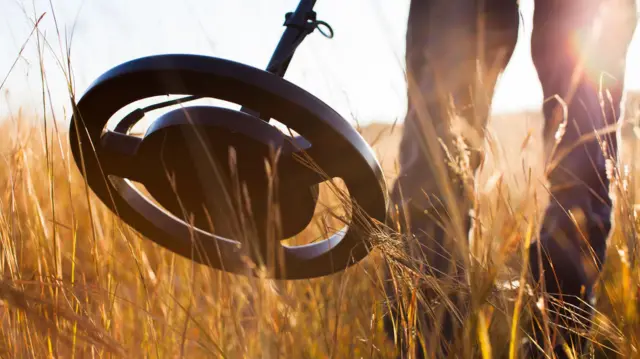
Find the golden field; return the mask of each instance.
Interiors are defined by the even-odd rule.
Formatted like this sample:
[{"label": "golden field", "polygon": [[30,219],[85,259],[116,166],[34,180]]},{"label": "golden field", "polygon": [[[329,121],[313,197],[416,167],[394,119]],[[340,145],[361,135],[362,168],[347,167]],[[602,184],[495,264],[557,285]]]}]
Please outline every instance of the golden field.
[{"label": "golden field", "polygon": [[[385,268],[379,249],[355,267],[328,277],[292,282],[280,282],[232,275],[198,265],[170,253],[137,234],[103,206],[86,187],[70,155],[64,124],[41,118],[18,116],[3,120],[0,171],[0,263],[3,273],[0,289],[0,356],[10,358],[42,357],[89,358],[100,357],[151,358],[204,357],[239,358],[393,358],[393,344],[384,337],[381,318],[385,310],[381,282]],[[459,352],[476,357],[518,357],[510,346],[510,337],[520,339],[525,333],[529,302],[518,295],[518,289],[498,285],[505,279],[517,279],[518,245],[512,245],[528,237],[526,218],[539,215],[546,200],[540,160],[540,114],[499,115],[490,121],[488,159],[478,175],[476,237],[473,243],[490,247],[489,253],[507,253],[494,260],[480,260],[473,269],[474,279],[502,289],[479,294]],[[598,315],[590,334],[596,355],[637,357],[640,334],[637,298],[639,280],[634,248],[639,225],[633,192],[635,173],[621,170],[614,186],[618,189],[616,227],[611,239],[608,263],[599,286]],[[363,135],[373,146],[392,184],[401,126],[374,124],[361,129]],[[631,163],[634,134],[632,125],[622,129],[627,141],[622,165]],[[628,106],[633,110],[640,104],[634,97]],[[337,201],[326,194],[323,201]]]}]

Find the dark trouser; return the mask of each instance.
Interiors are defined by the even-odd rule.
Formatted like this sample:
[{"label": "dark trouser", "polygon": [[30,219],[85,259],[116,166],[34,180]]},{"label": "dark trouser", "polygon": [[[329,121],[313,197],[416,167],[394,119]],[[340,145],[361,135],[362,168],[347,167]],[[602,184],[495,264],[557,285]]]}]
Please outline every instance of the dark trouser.
[{"label": "dark trouser", "polygon": [[[579,144],[578,139],[615,124],[619,116],[624,82],[625,57],[636,23],[635,0],[535,0],[534,26],[531,45],[533,61],[544,92],[544,137],[547,162],[557,164],[548,174],[552,197],[543,222],[539,243],[532,244],[530,252],[532,277],[540,280],[549,294],[570,304],[578,305],[590,296],[590,290],[604,259],[607,237],[611,227],[611,204],[602,140],[606,141],[607,156],[615,157],[617,151],[615,132]],[[408,110],[400,146],[400,174],[394,186],[392,197],[401,214],[399,220],[417,239],[419,253],[423,255],[436,276],[446,275],[456,277],[454,263],[463,262],[459,253],[469,228],[470,202],[465,194],[465,180],[452,170],[447,156],[459,154],[460,143],[449,129],[453,118],[463,118],[467,126],[464,141],[469,154],[468,161],[457,161],[469,170],[476,171],[482,157],[483,135],[496,81],[511,57],[518,37],[519,14],[516,0],[411,0],[406,41],[406,56],[408,91]],[[566,213],[570,210],[574,214],[580,212],[586,217],[586,226],[579,231]],[[439,329],[447,336],[454,320],[449,317]],[[566,117],[564,131],[557,130]],[[564,132],[560,142],[556,138],[557,132]],[[611,4],[601,12],[599,6]]]}]

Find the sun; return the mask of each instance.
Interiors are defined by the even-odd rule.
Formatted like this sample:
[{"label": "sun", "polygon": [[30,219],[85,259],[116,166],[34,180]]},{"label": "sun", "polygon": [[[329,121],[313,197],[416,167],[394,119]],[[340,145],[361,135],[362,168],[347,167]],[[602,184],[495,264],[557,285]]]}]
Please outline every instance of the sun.
[{"label": "sun", "polygon": [[[570,48],[572,55],[577,57],[580,69],[589,81],[604,91],[612,83],[626,80],[622,76],[626,68],[637,76],[638,72],[634,65],[638,61],[626,62],[631,48],[637,21],[635,13],[628,10],[633,7],[633,0],[615,0],[602,3],[594,21],[580,27],[572,33]],[[633,45],[637,46],[634,40]]]}]

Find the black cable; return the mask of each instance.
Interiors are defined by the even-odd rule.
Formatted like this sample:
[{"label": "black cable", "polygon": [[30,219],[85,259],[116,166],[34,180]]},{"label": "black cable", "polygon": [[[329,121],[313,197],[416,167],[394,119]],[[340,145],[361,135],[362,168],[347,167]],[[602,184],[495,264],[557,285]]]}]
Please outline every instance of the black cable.
[{"label": "black cable", "polygon": [[165,107],[181,103],[183,103],[203,98],[202,96],[191,95],[184,97],[178,99],[170,100],[148,106],[141,109],[139,108],[126,115],[121,121],[120,120],[113,131],[125,134],[130,128],[143,118],[146,113],[155,110]]}]

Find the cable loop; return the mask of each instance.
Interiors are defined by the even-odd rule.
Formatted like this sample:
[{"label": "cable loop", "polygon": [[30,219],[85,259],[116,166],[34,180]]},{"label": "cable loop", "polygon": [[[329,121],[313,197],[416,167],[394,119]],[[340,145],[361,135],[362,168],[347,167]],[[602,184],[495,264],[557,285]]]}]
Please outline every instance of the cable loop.
[{"label": "cable loop", "polygon": [[316,29],[324,36],[330,39],[334,37],[334,32],[331,26],[325,21],[317,20],[315,11],[310,11],[307,15],[306,23],[302,24],[298,23],[291,19],[293,14],[294,13],[289,13],[285,14],[285,21],[284,25],[288,27],[292,27],[303,31],[307,34],[311,34]]},{"label": "cable loop", "polygon": [[334,32],[332,28],[327,22],[318,20],[313,22],[314,28],[318,30],[322,35],[331,40],[334,36]]}]

